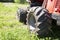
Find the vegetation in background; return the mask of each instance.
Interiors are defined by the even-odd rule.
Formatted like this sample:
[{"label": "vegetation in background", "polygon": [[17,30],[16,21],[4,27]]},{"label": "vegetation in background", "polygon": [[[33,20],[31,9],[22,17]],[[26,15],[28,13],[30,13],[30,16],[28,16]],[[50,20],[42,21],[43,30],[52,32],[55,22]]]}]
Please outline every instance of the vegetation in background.
[{"label": "vegetation in background", "polygon": [[20,3],[20,0],[14,0],[15,3]]},{"label": "vegetation in background", "polygon": [[0,0],[0,2],[14,2],[14,0]]},{"label": "vegetation in background", "polygon": [[26,0],[0,0],[0,2],[12,2],[15,3],[13,2],[23,4],[27,3]]},{"label": "vegetation in background", "polygon": [[27,3],[26,0],[14,0],[15,3],[19,3],[23,4]]}]

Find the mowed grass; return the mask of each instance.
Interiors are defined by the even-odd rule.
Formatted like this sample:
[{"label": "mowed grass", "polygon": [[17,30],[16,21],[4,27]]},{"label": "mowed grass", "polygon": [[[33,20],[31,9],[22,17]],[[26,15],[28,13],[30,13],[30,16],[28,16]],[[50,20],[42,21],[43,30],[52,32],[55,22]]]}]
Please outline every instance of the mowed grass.
[{"label": "mowed grass", "polygon": [[[4,3],[0,3],[0,40],[35,40],[39,38],[35,37],[35,35],[30,34],[29,29],[28,31],[27,25],[23,25],[25,24],[19,22],[16,18],[16,13],[18,9],[18,7],[23,7],[27,5],[23,5],[11,3],[12,4],[8,3],[10,4]],[[32,36],[31,37],[31,35],[32,35]]]},{"label": "mowed grass", "polygon": [[24,4],[20,4],[12,3],[0,3],[0,40],[59,40],[59,38],[47,37],[41,38],[39,39],[36,35],[32,34],[31,35],[28,28],[27,27],[29,26],[22,24],[24,23],[20,23],[17,19],[16,17],[16,13],[19,7],[20,8],[25,8],[29,5]]}]

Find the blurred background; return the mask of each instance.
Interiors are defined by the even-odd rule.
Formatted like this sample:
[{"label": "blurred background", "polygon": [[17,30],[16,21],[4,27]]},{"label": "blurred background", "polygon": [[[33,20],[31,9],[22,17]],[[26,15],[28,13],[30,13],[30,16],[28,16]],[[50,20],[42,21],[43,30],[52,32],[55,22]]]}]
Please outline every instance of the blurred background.
[{"label": "blurred background", "polygon": [[19,3],[23,4],[27,3],[26,0],[0,0],[0,2],[8,2]]}]

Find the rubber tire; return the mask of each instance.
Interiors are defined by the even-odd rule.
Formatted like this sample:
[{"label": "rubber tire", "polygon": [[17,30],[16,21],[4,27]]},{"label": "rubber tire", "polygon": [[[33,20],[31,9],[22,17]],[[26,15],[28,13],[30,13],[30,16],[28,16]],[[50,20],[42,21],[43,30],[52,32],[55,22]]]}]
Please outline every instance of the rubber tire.
[{"label": "rubber tire", "polygon": [[[39,8],[35,7],[37,8],[33,11],[35,12],[30,12],[27,14],[27,24],[29,27],[30,32],[40,35],[42,37],[43,36],[47,36],[50,31],[51,27],[51,19],[48,17],[51,15],[49,15],[47,10],[41,7],[37,7]],[[31,11],[33,9],[34,9],[34,7],[29,10]],[[36,12],[37,10],[37,14]],[[38,12],[38,10],[39,10],[39,11]]]},{"label": "rubber tire", "polygon": [[25,24],[26,24],[26,23],[27,11],[23,9],[19,8],[17,12],[17,17],[20,23],[21,22]]}]

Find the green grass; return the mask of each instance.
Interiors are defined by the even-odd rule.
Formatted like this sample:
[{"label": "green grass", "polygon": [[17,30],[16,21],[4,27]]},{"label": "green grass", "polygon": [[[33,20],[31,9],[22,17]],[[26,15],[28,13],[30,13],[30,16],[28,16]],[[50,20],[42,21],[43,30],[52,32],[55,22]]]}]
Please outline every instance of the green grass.
[{"label": "green grass", "polygon": [[[0,40],[38,40],[38,39],[34,34],[30,34],[29,29],[28,31],[27,25],[25,25],[22,23],[18,22],[18,20],[16,18],[16,13],[18,9],[18,7],[21,7],[28,6],[26,5],[13,3],[10,4],[9,2],[9,5],[5,3],[0,3]],[[23,6],[21,6],[21,5],[22,5]],[[32,36],[31,37],[31,35],[32,35]]]},{"label": "green grass", "polygon": [[0,40],[59,40],[59,37],[55,38],[51,37],[40,38],[40,39],[35,35],[34,34],[30,34],[29,29],[28,31],[27,25],[25,25],[22,23],[18,22],[18,20],[16,18],[16,13],[19,7],[20,9],[21,7],[24,8],[29,5],[24,4],[26,5],[22,4],[11,3],[7,4],[5,3],[0,3]]},{"label": "green grass", "polygon": [[[19,24],[17,19],[16,18],[16,13],[18,9],[19,6],[22,7],[19,3],[18,5],[16,4],[12,4],[14,3],[8,4],[0,3],[0,24],[3,24],[1,25],[0,26],[10,26]],[[23,6],[24,8],[24,5]]]}]

